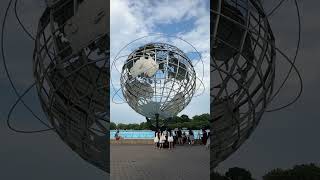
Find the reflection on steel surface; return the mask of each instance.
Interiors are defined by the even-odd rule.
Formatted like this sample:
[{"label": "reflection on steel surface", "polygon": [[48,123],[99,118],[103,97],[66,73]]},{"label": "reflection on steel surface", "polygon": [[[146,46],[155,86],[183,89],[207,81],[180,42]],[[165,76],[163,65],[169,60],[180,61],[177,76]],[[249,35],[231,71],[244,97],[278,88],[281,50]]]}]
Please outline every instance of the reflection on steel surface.
[{"label": "reflection on steel surface", "polygon": [[55,130],[63,141],[74,151],[87,161],[107,172],[110,172],[109,157],[109,45],[107,25],[109,19],[107,10],[108,2],[100,0],[89,0],[79,1],[67,0],[65,1],[50,1],[47,8],[41,18],[39,23],[34,54],[34,76],[36,80],[38,93],[43,109]]},{"label": "reflection on steel surface", "polygon": [[269,102],[272,95],[275,75],[275,50],[273,34],[263,9],[260,1],[246,0],[235,1],[231,0],[217,0],[212,2],[211,17],[211,38],[212,43],[211,56],[211,115],[212,119],[211,128],[211,168],[215,167],[238,149],[251,134],[258,124]]}]

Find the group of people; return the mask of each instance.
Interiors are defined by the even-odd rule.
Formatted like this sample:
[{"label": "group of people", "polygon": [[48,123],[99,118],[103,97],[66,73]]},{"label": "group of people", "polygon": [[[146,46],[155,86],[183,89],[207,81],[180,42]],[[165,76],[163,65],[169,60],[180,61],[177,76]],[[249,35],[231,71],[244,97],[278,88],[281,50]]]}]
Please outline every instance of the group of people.
[{"label": "group of people", "polygon": [[174,147],[174,136],[173,131],[165,129],[167,130],[163,131],[158,130],[156,133],[155,131],[155,136],[154,140],[155,148],[157,148],[161,149],[165,147],[167,144],[169,149],[175,148]]},{"label": "group of people", "polygon": [[[193,130],[190,129],[186,131],[184,131],[180,129],[171,130],[166,129],[163,131],[159,130],[155,132],[154,142],[155,148],[157,148],[161,149],[167,147],[170,149],[174,148],[174,144],[178,144],[182,145],[187,143],[191,145],[195,144],[195,136]],[[198,136],[201,140],[201,144],[205,145],[209,143],[210,139],[210,132],[208,132],[204,129],[202,129],[201,131],[200,129]]]},{"label": "group of people", "polygon": [[[190,129],[188,130],[183,130],[179,128],[178,130],[177,128],[174,130],[166,129],[161,131],[161,130],[156,131],[155,133],[154,142],[155,148],[160,148],[158,149],[166,148],[170,149],[174,148],[175,144],[183,145],[186,144],[194,145],[195,143],[195,136],[194,131]],[[204,129],[199,130],[201,131],[197,131],[198,133],[197,139],[200,143],[200,144],[204,145],[208,148],[209,148],[210,142],[210,132],[206,132],[208,131]],[[115,140],[117,140],[124,139],[120,136],[120,132],[121,131],[117,130],[114,136]]]}]

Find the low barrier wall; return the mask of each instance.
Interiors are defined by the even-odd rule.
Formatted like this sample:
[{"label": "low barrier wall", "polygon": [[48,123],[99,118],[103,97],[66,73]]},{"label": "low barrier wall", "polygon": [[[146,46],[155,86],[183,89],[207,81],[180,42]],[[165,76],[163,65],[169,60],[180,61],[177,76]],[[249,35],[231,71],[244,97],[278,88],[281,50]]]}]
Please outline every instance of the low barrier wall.
[{"label": "low barrier wall", "polygon": [[110,139],[110,144],[140,144],[138,145],[145,144],[153,144],[153,139],[119,139],[121,140]]},{"label": "low barrier wall", "polygon": [[[145,145],[154,144],[154,143],[153,139],[119,139],[121,140],[110,139],[110,144],[128,144],[126,145],[130,144],[135,145],[133,144],[141,145]],[[199,139],[195,140],[195,144],[201,144],[201,140],[197,140]]]}]

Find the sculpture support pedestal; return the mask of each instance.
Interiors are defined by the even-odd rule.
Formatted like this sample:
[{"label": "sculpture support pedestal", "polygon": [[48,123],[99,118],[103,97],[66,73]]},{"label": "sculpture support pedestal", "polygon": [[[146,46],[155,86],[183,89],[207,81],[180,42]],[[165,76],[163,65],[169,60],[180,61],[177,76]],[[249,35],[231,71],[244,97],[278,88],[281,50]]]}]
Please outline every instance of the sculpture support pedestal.
[{"label": "sculpture support pedestal", "polygon": [[159,127],[159,114],[155,114],[156,125],[154,127],[153,125],[149,118],[147,116],[146,119],[149,124],[150,128],[150,129],[154,131],[158,131]]},{"label": "sculpture support pedestal", "polygon": [[156,130],[160,129],[159,128],[159,114],[155,114],[156,120]]}]

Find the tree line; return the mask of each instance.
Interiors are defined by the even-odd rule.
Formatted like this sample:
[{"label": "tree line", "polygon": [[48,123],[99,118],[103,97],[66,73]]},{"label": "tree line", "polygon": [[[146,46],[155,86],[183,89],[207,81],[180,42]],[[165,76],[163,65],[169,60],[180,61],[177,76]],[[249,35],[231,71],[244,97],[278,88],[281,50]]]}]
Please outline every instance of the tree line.
[{"label": "tree line", "polygon": [[[199,115],[196,115],[191,118],[188,116],[184,114],[180,116],[176,116],[172,118],[167,122],[167,126],[172,129],[177,128],[200,129],[204,128],[209,129],[210,127],[210,122],[209,124],[210,119],[210,115],[207,113]],[[143,122],[139,124],[137,123],[126,124],[122,123],[117,124],[113,122],[110,123],[110,128],[111,130],[120,129],[140,130],[147,130],[151,128],[147,122]]]},{"label": "tree line", "polygon": [[[292,168],[288,169],[282,169],[278,168],[274,169],[267,173],[261,178],[264,180],[320,180],[320,168],[318,165],[311,163],[312,164],[307,164],[297,165]],[[231,168],[224,174],[222,174],[215,172],[212,175],[214,180],[255,180],[249,171],[245,169],[237,167],[233,167],[235,168]]]}]

